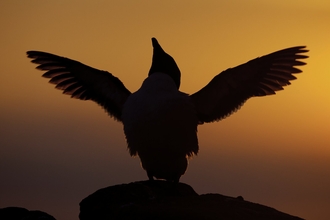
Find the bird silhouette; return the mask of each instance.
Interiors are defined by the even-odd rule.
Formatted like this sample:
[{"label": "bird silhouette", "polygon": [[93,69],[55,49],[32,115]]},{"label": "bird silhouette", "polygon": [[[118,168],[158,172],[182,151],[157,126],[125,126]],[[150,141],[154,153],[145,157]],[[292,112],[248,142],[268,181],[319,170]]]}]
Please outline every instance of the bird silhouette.
[{"label": "bird silhouette", "polygon": [[302,71],[295,67],[307,64],[299,60],[307,58],[305,46],[300,46],[284,49],[252,60],[244,64],[226,70],[217,75],[204,87],[196,93],[189,95],[179,91],[181,75],[180,71],[174,59],[162,49],[156,38],[152,38],[153,51],[152,64],[147,77],[136,92],[131,93],[118,78],[107,72],[93,68],[71,59],[40,51],[28,51],[26,55],[33,60],[31,62],[38,64],[37,69],[46,71],[42,76],[50,79],[50,83],[55,84],[57,88],[74,98],[84,100],[92,100],[100,105],[116,120],[123,123],[128,149],[131,156],[138,155],[149,179],[153,180],[154,178],[177,182],[187,169],[188,159],[197,154],[199,149],[197,134],[197,126],[205,123],[218,121],[237,111],[250,97],[271,95],[280,90],[285,86],[290,85],[290,81],[297,78],[293,75]]}]

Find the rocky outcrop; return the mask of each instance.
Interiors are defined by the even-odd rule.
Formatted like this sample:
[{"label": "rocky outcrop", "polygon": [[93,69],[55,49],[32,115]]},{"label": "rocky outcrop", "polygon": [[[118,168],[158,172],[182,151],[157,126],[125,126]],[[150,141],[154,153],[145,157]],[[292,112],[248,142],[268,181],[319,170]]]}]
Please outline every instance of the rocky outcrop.
[{"label": "rocky outcrop", "polygon": [[0,208],[0,219],[3,220],[56,220],[54,217],[46,213],[41,211],[35,210],[30,211],[24,208],[16,207],[8,207],[4,208]]},{"label": "rocky outcrop", "polygon": [[101,189],[97,191],[80,202],[80,220],[103,220],[132,219],[136,220],[143,219],[168,219],[172,220],[183,219],[195,220],[206,219],[212,220],[231,219],[239,220],[244,219],[252,219],[257,220],[262,219],[273,220],[295,220],[302,219],[297,217],[286,214],[269,207],[247,201],[240,196],[236,198],[225,196],[218,194],[210,194],[198,195],[191,186],[181,183],[176,184],[164,181],[142,181],[128,184],[116,185]]}]

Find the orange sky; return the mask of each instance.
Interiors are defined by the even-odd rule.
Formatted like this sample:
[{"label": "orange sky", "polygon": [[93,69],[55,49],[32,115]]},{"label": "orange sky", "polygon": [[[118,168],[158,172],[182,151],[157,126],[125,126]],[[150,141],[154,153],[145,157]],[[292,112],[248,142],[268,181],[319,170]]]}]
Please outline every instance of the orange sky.
[{"label": "orange sky", "polygon": [[91,66],[109,71],[122,80],[128,89],[133,92],[139,88],[150,67],[152,54],[151,37],[157,37],[164,50],[174,57],[182,72],[181,90],[188,93],[194,93],[204,86],[218,73],[254,58],[290,46],[307,45],[310,57],[295,82],[274,96],[250,99],[238,112],[218,123],[207,124],[199,127],[200,154],[191,161],[187,172],[180,180],[189,184],[199,193],[219,193],[231,196],[241,195],[247,200],[271,206],[279,210],[308,219],[327,219],[330,214],[330,115],[330,40],[330,2],[325,0],[286,1],[266,2],[261,0],[245,1],[169,1],[158,2],[152,1],[62,1],[0,1],[1,52],[0,96],[1,100],[0,153],[0,207],[17,206],[46,211],[58,219],[78,219],[79,208],[78,203],[89,194],[102,187],[146,179],[146,174],[140,167],[138,158],[129,158],[121,124],[112,120],[100,107],[89,101],[72,100],[51,86],[25,55],[26,50],[41,50],[72,58]]}]

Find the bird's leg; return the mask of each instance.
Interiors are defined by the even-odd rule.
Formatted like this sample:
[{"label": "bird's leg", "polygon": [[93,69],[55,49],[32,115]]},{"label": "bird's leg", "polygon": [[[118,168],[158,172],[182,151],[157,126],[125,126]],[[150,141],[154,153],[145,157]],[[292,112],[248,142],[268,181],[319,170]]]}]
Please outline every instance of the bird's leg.
[{"label": "bird's leg", "polygon": [[181,176],[180,174],[179,176],[173,179],[173,182],[174,184],[178,184]]},{"label": "bird's leg", "polygon": [[149,181],[154,181],[153,175],[148,171],[147,170],[147,175],[149,179]]}]

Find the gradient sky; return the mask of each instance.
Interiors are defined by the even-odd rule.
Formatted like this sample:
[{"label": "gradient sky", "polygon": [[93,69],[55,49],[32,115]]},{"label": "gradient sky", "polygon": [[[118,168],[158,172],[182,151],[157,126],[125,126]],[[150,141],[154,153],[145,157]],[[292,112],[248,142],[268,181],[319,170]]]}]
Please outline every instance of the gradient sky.
[{"label": "gradient sky", "polygon": [[297,80],[274,96],[250,99],[238,112],[218,123],[206,124],[199,127],[200,154],[190,161],[190,166],[181,181],[191,185],[198,193],[218,193],[230,196],[243,196],[246,200],[270,206],[287,213],[309,219],[328,219],[330,215],[330,28],[330,0],[229,1],[214,0],[204,1],[189,0],[169,1],[35,1],[0,1],[1,52],[0,67],[0,121],[0,207],[17,206],[45,211],[61,220],[78,219],[79,201],[99,189],[107,186],[147,179],[146,173],[140,166],[138,158],[129,158],[121,124],[108,117],[104,110],[91,101],[74,100],[62,94],[44,79],[26,57],[26,50],[40,50],[68,57],[97,68],[109,71],[122,80],[128,89],[133,92],[139,88],[150,67],[152,54],[151,37],[157,37],[164,50],[174,57],[182,72],[181,90],[188,93],[194,93],[204,86],[219,72],[257,57],[291,46],[307,45],[310,57]]}]

